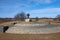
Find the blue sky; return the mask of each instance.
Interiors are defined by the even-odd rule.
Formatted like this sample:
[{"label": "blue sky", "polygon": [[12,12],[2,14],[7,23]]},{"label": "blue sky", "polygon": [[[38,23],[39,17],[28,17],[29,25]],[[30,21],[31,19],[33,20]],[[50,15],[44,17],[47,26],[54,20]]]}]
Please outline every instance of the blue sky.
[{"label": "blue sky", "polygon": [[60,14],[60,0],[0,0],[0,17],[4,17],[2,18],[9,17],[13,17],[18,13],[22,12],[22,11],[26,13],[30,13],[30,17],[52,17],[52,18],[59,14]]}]

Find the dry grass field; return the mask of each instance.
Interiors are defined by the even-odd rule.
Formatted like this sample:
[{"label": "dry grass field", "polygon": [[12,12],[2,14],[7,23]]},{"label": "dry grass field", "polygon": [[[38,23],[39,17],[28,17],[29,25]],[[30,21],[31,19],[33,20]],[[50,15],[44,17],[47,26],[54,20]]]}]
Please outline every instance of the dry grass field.
[{"label": "dry grass field", "polygon": [[60,40],[60,33],[56,33],[48,34],[10,34],[4,33],[0,33],[0,40]]},{"label": "dry grass field", "polygon": [[[60,33],[56,33],[46,34],[12,34],[4,33],[0,33],[0,40],[60,40]],[[9,26],[12,25],[10,24],[14,22],[19,23],[19,21],[14,21],[12,22],[7,22],[0,24],[0,26],[7,26],[5,25]],[[53,24],[60,24],[60,23],[54,22],[50,22]]]},{"label": "dry grass field", "polygon": [[[2,20],[2,23],[0,23],[0,26],[9,26],[13,23],[15,22],[16,23],[20,23],[20,21],[13,21],[13,20],[8,18],[9,19],[0,19],[1,22]],[[60,21],[55,21],[52,19],[40,19],[36,22],[45,22],[50,21],[51,24],[60,24]],[[34,21],[36,21],[36,19],[31,19]],[[12,20],[12,21],[11,21],[11,20]]]},{"label": "dry grass field", "polygon": [[[12,21],[8,22],[0,23],[0,26],[8,26],[13,25],[11,24],[15,22],[16,23],[20,23],[20,21]],[[60,24],[60,21],[51,21],[53,22],[49,22],[52,24]],[[37,21],[40,22],[46,22],[44,21]]]},{"label": "dry grass field", "polygon": [[52,21],[51,24],[60,24],[60,21]]},{"label": "dry grass field", "polygon": [[0,23],[0,26],[11,26],[12,24],[12,23],[16,22],[14,23],[19,23],[19,21],[12,21],[8,22]]}]

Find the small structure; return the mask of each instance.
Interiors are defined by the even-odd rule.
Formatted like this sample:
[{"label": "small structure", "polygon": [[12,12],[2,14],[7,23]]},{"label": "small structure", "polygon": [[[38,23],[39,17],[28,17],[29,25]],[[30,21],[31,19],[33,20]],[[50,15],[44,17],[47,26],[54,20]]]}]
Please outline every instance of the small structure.
[{"label": "small structure", "polygon": [[28,19],[25,19],[25,22],[30,22],[30,21],[29,17]]},{"label": "small structure", "polygon": [[32,22],[32,20],[28,18],[29,19],[25,19],[25,22]]}]

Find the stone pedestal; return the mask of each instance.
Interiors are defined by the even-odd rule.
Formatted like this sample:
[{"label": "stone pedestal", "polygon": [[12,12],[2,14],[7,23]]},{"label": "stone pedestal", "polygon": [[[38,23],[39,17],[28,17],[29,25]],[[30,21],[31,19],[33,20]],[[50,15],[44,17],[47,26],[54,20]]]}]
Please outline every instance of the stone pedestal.
[{"label": "stone pedestal", "polygon": [[30,19],[25,19],[25,22],[30,22]]}]

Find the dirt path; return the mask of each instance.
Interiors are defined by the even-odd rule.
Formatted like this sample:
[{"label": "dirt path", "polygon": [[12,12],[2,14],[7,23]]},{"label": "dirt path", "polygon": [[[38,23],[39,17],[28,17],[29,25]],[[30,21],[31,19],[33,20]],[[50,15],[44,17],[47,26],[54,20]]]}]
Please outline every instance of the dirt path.
[{"label": "dirt path", "polygon": [[0,40],[60,40],[60,33],[47,34],[10,34],[4,33],[0,33]]}]

